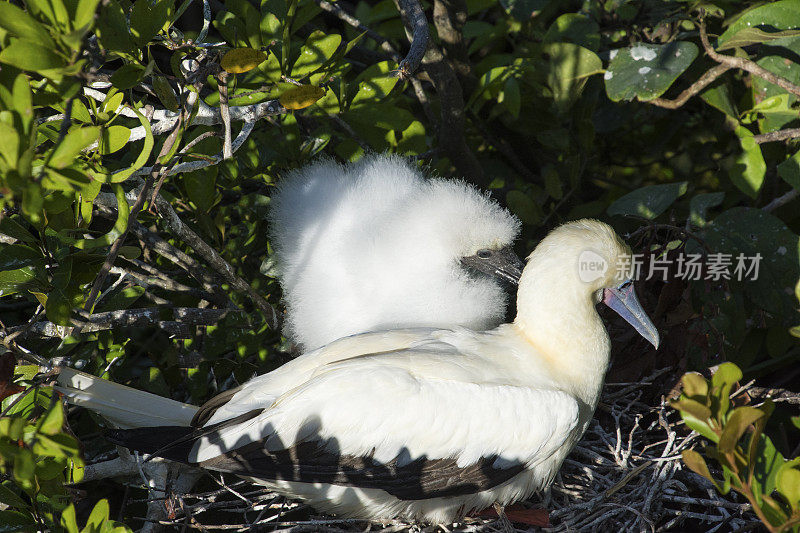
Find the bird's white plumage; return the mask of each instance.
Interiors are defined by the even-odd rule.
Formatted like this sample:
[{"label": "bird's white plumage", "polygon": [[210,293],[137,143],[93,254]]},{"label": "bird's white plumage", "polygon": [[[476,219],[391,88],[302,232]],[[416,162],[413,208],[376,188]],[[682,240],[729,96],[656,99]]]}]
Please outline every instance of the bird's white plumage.
[{"label": "bird's white plumage", "polygon": [[287,311],[286,328],[291,338],[310,350],[339,338],[362,332],[420,326],[439,327],[463,326],[482,331],[503,322],[507,297],[498,280],[470,275],[458,261],[482,248],[497,248],[511,244],[519,233],[520,223],[513,215],[470,185],[454,180],[427,179],[408,160],[386,155],[372,155],[355,164],[343,166],[329,160],[319,161],[287,175],[272,198],[270,224]]},{"label": "bird's white plumage", "polygon": [[531,256],[520,281],[517,321],[483,333],[462,328],[375,333],[353,336],[305,355],[305,361],[247,383],[208,424],[260,408],[261,414],[198,439],[190,453],[189,462],[208,461],[255,442],[274,452],[307,441],[325,442],[328,450],[344,456],[371,457],[382,463],[407,464],[418,459],[455,459],[458,467],[466,467],[493,456],[495,466],[523,464],[526,470],[487,490],[455,496],[403,500],[381,489],[270,479],[258,480],[284,493],[303,498],[320,509],[355,517],[388,518],[397,517],[434,522],[450,522],[473,509],[483,508],[493,503],[508,504],[548,485],[564,459],[585,430],[596,406],[609,358],[610,342],[594,306],[594,293],[613,282],[612,273],[587,284],[580,278],[576,262],[582,250],[592,248],[614,266],[629,256],[629,251],[609,227],[595,221],[581,221],[561,227],[545,239]]},{"label": "bird's white plumage", "polygon": [[194,406],[135,389],[70,368],[62,368],[58,376],[55,390],[65,396],[70,403],[92,409],[117,427],[126,428],[149,426],[184,426],[189,424],[198,408]]},{"label": "bird's white plumage", "polygon": [[[577,221],[552,231],[530,256],[519,284],[516,321],[482,333],[463,328],[437,329],[424,328],[368,333],[345,338],[302,356],[271,373],[246,382],[206,423],[207,430],[180,460],[226,471],[224,460],[246,466],[251,464],[244,454],[265,449],[276,453],[271,461],[286,461],[280,453],[302,443],[315,443],[339,457],[367,458],[380,466],[413,467],[421,461],[453,460],[456,468],[484,468],[488,459],[492,467],[510,472],[509,477],[449,496],[427,496],[421,490],[406,499],[384,484],[384,490],[365,483],[296,481],[312,478],[259,474],[272,471],[247,468],[234,470],[284,494],[304,499],[316,508],[349,517],[377,519],[400,518],[438,523],[450,523],[467,513],[498,503],[505,506],[549,485],[563,461],[587,427],[599,399],[610,350],[608,335],[594,307],[598,293],[620,285],[614,274],[630,270],[630,250],[607,225],[594,221]],[[605,260],[609,268],[603,276],[587,282],[579,275],[578,258],[588,248]],[[343,468],[327,454],[324,467]],[[292,472],[303,465],[301,454],[295,463],[286,462]],[[251,417],[245,421],[231,420],[242,414]],[[254,465],[264,460],[265,455],[254,458]]]}]

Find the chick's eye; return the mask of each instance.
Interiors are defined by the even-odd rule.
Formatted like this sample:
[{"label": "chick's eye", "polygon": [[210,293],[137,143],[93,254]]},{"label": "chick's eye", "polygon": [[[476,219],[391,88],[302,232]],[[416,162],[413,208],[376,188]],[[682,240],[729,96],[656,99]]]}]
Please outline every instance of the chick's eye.
[{"label": "chick's eye", "polygon": [[478,251],[476,255],[480,258],[482,259],[486,259],[492,256],[492,254],[491,250],[483,249]]}]

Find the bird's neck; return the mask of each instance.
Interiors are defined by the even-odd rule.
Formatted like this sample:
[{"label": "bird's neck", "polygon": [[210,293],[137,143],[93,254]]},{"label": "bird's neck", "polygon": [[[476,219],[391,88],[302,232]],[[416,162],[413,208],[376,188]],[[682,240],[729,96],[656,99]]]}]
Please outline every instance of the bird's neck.
[{"label": "bird's neck", "polygon": [[517,316],[514,322],[515,329],[533,347],[532,354],[543,361],[552,372],[553,378],[565,389],[577,395],[594,409],[609,361],[610,343],[606,330],[595,308],[591,292],[577,277],[558,269],[533,269],[529,266],[520,282],[518,293]]}]

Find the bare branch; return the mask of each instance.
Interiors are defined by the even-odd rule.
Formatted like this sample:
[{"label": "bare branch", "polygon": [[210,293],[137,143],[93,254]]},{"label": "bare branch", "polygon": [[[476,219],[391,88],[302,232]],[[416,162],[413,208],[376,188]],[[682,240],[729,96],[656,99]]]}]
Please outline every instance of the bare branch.
[{"label": "bare branch", "polygon": [[340,6],[329,2],[325,0],[315,0],[318,6],[323,10],[336,16],[341,20],[362,32],[365,32],[367,36],[378,43],[383,51],[390,55],[395,62],[399,63],[403,60],[400,55],[389,42],[387,39],[375,31],[362,24],[358,19],[348,13]]},{"label": "bare branch", "polygon": [[765,211],[770,212],[789,203],[790,202],[800,196],[800,190],[796,189],[792,189],[783,195],[773,200],[761,209]]},{"label": "bare branch", "polygon": [[232,157],[231,136],[231,125],[228,101],[227,73],[223,71],[218,76],[218,90],[220,97],[220,113],[223,125],[224,134],[223,147],[223,159],[228,159]]},{"label": "bare branch", "polygon": [[668,109],[677,109],[684,105],[689,99],[696,95],[718,78],[733,67],[727,64],[720,64],[705,72],[700,78],[673,100],[658,98],[648,100],[647,103]]},{"label": "bare branch", "polygon": [[411,48],[403,61],[400,62],[399,67],[400,74],[402,78],[407,78],[414,74],[419,67],[422,61],[428,47],[429,35],[428,24],[423,11],[418,0],[397,0],[401,15],[406,23],[411,28],[412,36]]},{"label": "bare branch", "polygon": [[706,29],[705,22],[701,20],[699,24],[700,39],[704,49],[711,59],[718,62],[740,70],[744,70],[769,82],[782,88],[790,93],[800,97],[800,87],[762,67],[749,59],[730,56],[719,53],[710,45]]},{"label": "bare branch", "polygon": [[757,144],[772,142],[782,141],[796,138],[800,138],[800,128],[790,128],[788,129],[780,130],[764,134],[756,135],[753,138]]},{"label": "bare branch", "polygon": [[[266,316],[271,327],[275,329],[279,327],[280,321],[277,313],[271,305],[246,282],[237,275],[234,268],[213,248],[206,243],[190,228],[182,221],[168,201],[159,196],[154,199],[158,212],[170,232],[188,245],[196,252],[228,283],[235,289],[246,294],[253,302]],[[138,180],[137,189],[143,186],[142,180]],[[252,130],[252,124],[247,123],[245,127],[249,124]]]}]

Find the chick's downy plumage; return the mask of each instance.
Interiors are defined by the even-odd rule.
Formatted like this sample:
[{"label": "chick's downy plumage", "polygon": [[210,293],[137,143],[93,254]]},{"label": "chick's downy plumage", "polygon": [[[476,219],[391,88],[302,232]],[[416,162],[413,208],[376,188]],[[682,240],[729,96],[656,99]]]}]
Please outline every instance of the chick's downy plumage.
[{"label": "chick's downy plumage", "polygon": [[499,279],[471,272],[459,262],[483,249],[498,250],[510,245],[519,233],[520,223],[515,217],[483,193],[459,180],[427,179],[410,162],[397,156],[373,155],[346,167],[330,160],[322,160],[295,171],[282,180],[272,200],[270,223],[287,310],[286,333],[296,342],[310,350],[347,335],[376,330],[420,326],[435,327],[463,326],[483,331],[503,322],[508,297]]}]

